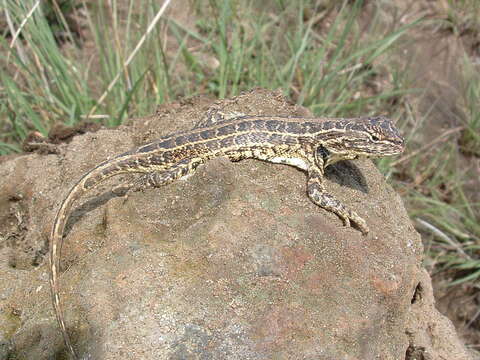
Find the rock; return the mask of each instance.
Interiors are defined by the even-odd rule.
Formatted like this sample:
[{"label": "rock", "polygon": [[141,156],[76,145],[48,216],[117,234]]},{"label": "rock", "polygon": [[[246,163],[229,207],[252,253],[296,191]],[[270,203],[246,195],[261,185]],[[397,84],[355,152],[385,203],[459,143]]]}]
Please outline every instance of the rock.
[{"label": "rock", "polygon": [[[77,350],[84,358],[99,359],[464,359],[470,358],[458,339],[450,322],[434,309],[430,279],[421,266],[422,246],[400,199],[369,160],[339,163],[328,171],[327,187],[338,198],[365,218],[372,232],[365,236],[353,228],[343,227],[341,219],[311,203],[305,193],[305,175],[294,168],[248,160],[237,163],[216,159],[199,168],[194,176],[161,188],[130,194],[126,199],[112,194],[112,187],[127,181],[129,177],[117,177],[93,191],[78,203],[70,218],[63,254],[61,285],[67,325]],[[7,358],[32,359],[62,358],[66,353],[50,302],[46,255],[47,239],[59,204],[72,184],[86,171],[103,160],[140,144],[177,130],[191,128],[210,104],[204,97],[158,109],[157,115],[131,121],[130,125],[77,136],[69,143],[59,145],[59,154],[17,156],[0,163],[0,230],[3,235],[18,233],[1,252],[2,260],[0,291],[2,346]],[[280,93],[257,89],[222,103],[226,110],[248,113],[307,116],[305,109],[289,104]]]}]

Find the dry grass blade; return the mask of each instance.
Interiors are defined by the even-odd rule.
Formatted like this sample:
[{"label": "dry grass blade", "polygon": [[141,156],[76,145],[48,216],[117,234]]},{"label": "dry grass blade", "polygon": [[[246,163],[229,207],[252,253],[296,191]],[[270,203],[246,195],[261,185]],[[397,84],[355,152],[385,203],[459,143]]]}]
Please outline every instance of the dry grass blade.
[{"label": "dry grass blade", "polygon": [[[13,35],[12,40],[9,46],[9,51],[7,57],[6,64],[8,65],[11,54],[11,50],[16,43],[16,40],[27,22],[31,17],[41,3],[41,0],[37,0],[37,1],[32,8],[28,13],[21,23],[19,27],[16,31],[13,31],[13,25],[10,18],[8,14],[6,2],[6,0],[4,0],[4,4],[5,12],[8,24]],[[20,55],[22,59],[22,61],[25,61],[25,57],[23,55],[23,51],[19,48],[17,46],[17,50]]]},{"label": "dry grass blade", "polygon": [[450,245],[454,248],[465,258],[471,260],[471,257],[467,254],[465,252],[462,248],[460,244],[459,244],[453,240],[447,235],[442,231],[433,225],[422,219],[418,218],[416,218],[417,225],[430,232]]},{"label": "dry grass blade", "polygon": [[162,6],[152,21],[149,25],[144,35],[143,35],[130,55],[124,63],[122,69],[118,71],[114,78],[110,83],[105,91],[100,97],[96,104],[92,108],[87,116],[88,119],[97,109],[100,104],[104,101],[106,97],[112,89],[120,77],[125,68],[129,65],[142,46],[146,39],[160,19],[163,14],[171,1],[172,0],[165,0]]}]

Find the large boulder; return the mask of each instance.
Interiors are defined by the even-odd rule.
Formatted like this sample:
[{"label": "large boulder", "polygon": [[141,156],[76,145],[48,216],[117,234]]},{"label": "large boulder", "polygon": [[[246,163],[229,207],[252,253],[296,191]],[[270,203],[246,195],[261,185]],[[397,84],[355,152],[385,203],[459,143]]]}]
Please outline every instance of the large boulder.
[{"label": "large boulder", "polygon": [[[337,216],[314,205],[306,195],[306,176],[295,168],[252,160],[232,163],[225,159],[216,159],[199,168],[193,177],[164,187],[130,194],[126,198],[110,191],[113,187],[129,181],[129,176],[113,178],[81,200],[71,214],[63,251],[61,289],[68,330],[79,353],[88,359],[469,359],[452,326],[434,307],[430,279],[421,266],[423,250],[420,238],[412,226],[402,202],[370,160],[338,163],[328,171],[326,184],[329,191],[366,220],[372,232],[364,237],[357,229],[344,227]],[[7,245],[1,249],[0,290],[0,359],[62,359],[66,353],[50,302],[47,253],[49,234],[56,211],[71,185],[83,174],[98,163],[119,153],[168,133],[192,128],[210,104],[206,98],[195,98],[185,102],[164,106],[153,116],[130,121],[128,125],[77,136],[69,143],[59,145],[57,153],[48,155],[30,154],[9,157],[0,164],[0,231]],[[306,109],[289,104],[279,93],[258,89],[219,103],[225,110],[245,113],[306,116]]]}]

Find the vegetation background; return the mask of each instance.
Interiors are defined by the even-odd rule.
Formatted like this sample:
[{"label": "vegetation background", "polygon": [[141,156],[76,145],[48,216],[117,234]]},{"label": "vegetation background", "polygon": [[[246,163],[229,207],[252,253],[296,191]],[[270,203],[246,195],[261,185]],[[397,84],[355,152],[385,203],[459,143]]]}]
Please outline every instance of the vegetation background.
[{"label": "vegetation background", "polygon": [[95,123],[115,127],[128,117],[152,114],[159,104],[201,94],[208,94],[216,98],[230,97],[253,87],[280,89],[290,98],[320,116],[343,117],[383,114],[394,119],[407,138],[407,151],[399,158],[378,160],[378,167],[403,198],[416,228],[422,235],[426,251],[425,264],[434,280],[438,308],[453,320],[459,333],[470,348],[480,350],[480,1],[476,0],[353,0],[347,1],[325,0],[270,0],[264,1],[242,0],[109,0],[101,1],[75,0],[0,0],[0,156],[32,150],[32,140],[50,142],[60,140],[51,135],[66,126],[73,126],[73,133],[85,131]]}]

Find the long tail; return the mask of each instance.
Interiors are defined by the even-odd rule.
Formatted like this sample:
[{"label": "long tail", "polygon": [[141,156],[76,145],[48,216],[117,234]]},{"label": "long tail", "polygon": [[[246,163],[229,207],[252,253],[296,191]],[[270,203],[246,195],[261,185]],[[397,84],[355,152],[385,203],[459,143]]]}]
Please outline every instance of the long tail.
[{"label": "long tail", "polygon": [[87,190],[84,186],[84,179],[82,179],[72,187],[67,196],[63,201],[56,215],[51,235],[50,252],[50,285],[52,297],[52,301],[57,319],[59,325],[66,345],[73,358],[77,359],[78,357],[73,347],[69,336],[66,329],[66,325],[64,319],[63,312],[59,295],[59,285],[58,280],[61,254],[61,250],[63,243],[63,235],[68,216],[69,213],[75,201],[81,197]]},{"label": "long tail", "polygon": [[108,178],[124,173],[130,172],[146,172],[145,169],[133,169],[128,167],[122,166],[122,155],[114,159],[103,163],[91,170],[78,181],[70,190],[60,207],[55,218],[50,240],[50,285],[53,304],[58,324],[59,324],[66,346],[74,359],[79,359],[74,349],[70,338],[67,332],[61,302],[59,295],[59,271],[64,230],[71,210],[74,203],[84,194],[89,190],[95,187]]}]

